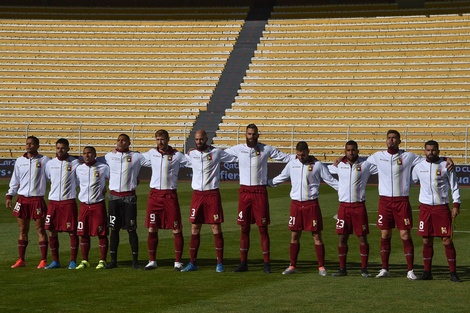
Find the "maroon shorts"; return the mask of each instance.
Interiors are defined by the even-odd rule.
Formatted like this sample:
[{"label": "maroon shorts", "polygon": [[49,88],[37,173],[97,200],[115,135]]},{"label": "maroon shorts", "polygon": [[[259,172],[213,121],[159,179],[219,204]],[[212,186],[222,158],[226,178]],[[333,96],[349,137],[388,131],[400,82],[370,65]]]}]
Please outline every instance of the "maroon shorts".
[{"label": "maroon shorts", "polygon": [[237,224],[240,225],[254,224],[255,223],[259,226],[265,226],[270,224],[270,218],[268,196],[266,186],[241,186],[239,189],[238,214]]},{"label": "maroon shorts", "polygon": [[378,212],[377,227],[382,230],[387,230],[395,228],[395,227],[400,230],[406,230],[412,228],[412,213],[411,206],[409,201],[409,197],[405,196],[399,197],[390,197],[380,196],[379,203]]},{"label": "maroon shorts", "polygon": [[319,232],[323,230],[323,226],[322,215],[318,200],[319,199],[307,201],[299,201],[293,200],[291,201],[289,221],[288,226],[289,230],[294,231],[303,231]]},{"label": "maroon shorts", "polygon": [[368,217],[365,202],[358,202],[352,203],[340,202],[337,218],[336,229],[336,233],[345,235],[354,234],[358,236],[363,236],[369,234]]},{"label": "maroon shorts", "polygon": [[45,226],[46,229],[61,232],[72,232],[76,231],[78,212],[77,204],[75,199],[71,199],[69,200],[59,201],[49,200],[49,203],[46,217]]},{"label": "maroon shorts", "polygon": [[77,231],[77,235],[82,236],[108,236],[107,217],[106,206],[104,201],[101,202],[92,204],[80,203],[80,210],[78,220]]},{"label": "maroon shorts", "polygon": [[191,202],[190,213],[190,222],[194,224],[219,224],[224,221],[222,204],[219,189],[204,191],[193,191]]},{"label": "maroon shorts", "polygon": [[22,219],[31,219],[35,220],[45,218],[47,211],[47,206],[42,196],[25,197],[19,194],[17,200],[12,212],[15,217]]},{"label": "maroon shorts", "polygon": [[168,229],[172,229],[174,230],[182,228],[180,207],[176,190],[158,190],[152,188],[149,193],[148,200],[145,224],[146,228]]},{"label": "maroon shorts", "polygon": [[419,204],[419,213],[418,234],[419,236],[432,237],[450,237],[452,233],[452,215],[448,205],[439,205],[431,206],[433,205]]}]

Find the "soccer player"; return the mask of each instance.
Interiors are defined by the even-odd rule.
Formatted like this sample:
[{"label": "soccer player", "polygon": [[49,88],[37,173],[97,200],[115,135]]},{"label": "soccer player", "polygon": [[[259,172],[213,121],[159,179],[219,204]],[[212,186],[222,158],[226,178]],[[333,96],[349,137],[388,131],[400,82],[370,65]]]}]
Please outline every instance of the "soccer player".
[{"label": "soccer player", "polygon": [[37,269],[44,269],[47,265],[47,260],[48,240],[46,231],[44,226],[47,208],[44,198],[46,191],[46,176],[45,171],[46,165],[51,159],[38,153],[40,145],[39,139],[34,136],[28,136],[26,140],[26,153],[15,161],[14,169],[6,196],[6,208],[11,210],[13,196],[18,195],[13,211],[13,215],[17,217],[20,231],[18,242],[18,246],[19,258],[11,268],[26,267],[25,256],[26,250],[29,240],[29,235],[30,221],[34,220],[39,240],[39,244],[41,255],[41,259]]},{"label": "soccer player", "polygon": [[233,272],[243,272],[248,271],[248,265],[247,261],[250,244],[250,236],[251,224],[256,223],[260,234],[261,246],[264,262],[264,273],[271,273],[270,258],[270,240],[268,230],[268,226],[270,222],[268,195],[266,187],[267,183],[268,161],[269,158],[279,161],[287,162],[296,157],[293,155],[285,154],[270,146],[258,142],[259,134],[256,124],[249,124],[246,128],[245,137],[247,143],[234,146],[224,151],[237,157],[239,162],[240,184],[238,206],[238,215],[237,224],[241,226],[240,249],[240,264]]},{"label": "soccer player", "polygon": [[348,241],[349,237],[354,231],[359,241],[359,248],[361,259],[361,275],[366,278],[370,276],[368,272],[369,244],[366,237],[369,232],[368,217],[365,202],[365,191],[368,180],[371,174],[376,174],[377,170],[375,166],[364,160],[359,158],[359,151],[357,143],[351,140],[345,144],[345,155],[337,166],[329,165],[328,170],[333,174],[337,174],[339,183],[338,194],[340,202],[337,215],[336,232],[339,236],[338,252],[340,268],[338,272],[333,274],[333,276],[347,276],[346,262],[348,251]]},{"label": "soccer player", "polygon": [[155,132],[156,147],[143,154],[152,169],[152,174],[150,184],[151,189],[148,198],[146,219],[145,224],[148,229],[148,241],[149,263],[145,266],[144,270],[151,270],[157,268],[156,254],[158,243],[158,229],[172,229],[174,238],[175,258],[174,267],[175,271],[179,271],[183,269],[183,264],[181,260],[184,244],[184,240],[182,232],[181,212],[177,192],[177,183],[180,166],[186,165],[188,162],[184,154],[173,149],[169,144],[170,137],[167,131],[162,129]]},{"label": "soccer player", "polygon": [[89,261],[90,239],[91,236],[97,236],[99,241],[100,260],[95,269],[105,269],[106,265],[106,259],[108,248],[108,236],[107,217],[105,201],[106,182],[109,178],[109,166],[96,160],[96,151],[94,147],[86,146],[83,150],[83,158],[85,163],[78,166],[76,172],[80,190],[78,196],[80,202],[78,223],[77,228],[77,235],[81,236],[80,247],[81,247],[82,261],[76,268],[78,270],[90,267]]},{"label": "soccer player", "polygon": [[[146,159],[142,154],[129,150],[131,142],[129,136],[125,134],[120,134],[117,139],[117,142],[115,150],[106,154],[104,159],[104,163],[108,164],[110,171],[109,187],[110,193],[108,197],[110,237],[110,255],[111,259],[105,268],[112,269],[118,267],[117,260],[118,248],[120,240],[120,232],[121,228],[127,230],[132,253],[132,267],[135,269],[141,268],[138,262],[138,246],[137,223],[137,201],[136,190],[138,182],[138,175],[142,166],[146,163]],[[103,161],[100,157],[99,161]]]},{"label": "soccer player", "polygon": [[[412,227],[412,215],[411,206],[409,200],[409,190],[411,182],[411,173],[412,167],[418,164],[423,158],[420,157],[413,153],[404,151],[399,149],[401,141],[399,132],[395,130],[388,130],[386,140],[387,150],[383,151],[377,152],[370,156],[367,161],[377,166],[378,171],[379,189],[379,200],[377,225],[381,232],[381,240],[380,249],[382,264],[382,268],[376,276],[378,278],[389,276],[389,260],[391,249],[391,243],[392,231],[395,226],[398,228],[403,244],[405,257],[407,264],[407,278],[411,280],[418,279],[413,271],[414,257],[414,247],[410,231]],[[451,160],[447,159],[448,166],[454,165]]]},{"label": "soccer player", "polygon": [[69,140],[61,138],[56,141],[56,157],[46,164],[46,176],[51,182],[50,190],[48,198],[48,209],[46,217],[45,227],[49,232],[49,236],[50,250],[52,255],[53,261],[44,268],[48,269],[61,268],[59,260],[59,243],[58,232],[67,232],[70,237],[70,249],[71,255],[68,269],[76,269],[76,259],[78,251],[79,240],[76,231],[78,212],[76,199],[77,191],[77,182],[75,172],[80,162],[77,158],[69,155]]},{"label": "soccer player", "polygon": [[323,223],[321,209],[318,200],[320,184],[322,180],[336,190],[338,190],[338,182],[330,173],[325,165],[313,156],[309,155],[310,151],[307,142],[301,141],[296,144],[296,158],[288,163],[280,174],[272,179],[269,183],[270,186],[275,186],[290,179],[292,187],[290,192],[291,202],[288,226],[291,231],[290,250],[290,266],[283,271],[282,274],[293,274],[297,272],[297,259],[300,249],[300,238],[303,231],[310,231],[313,236],[318,263],[318,268],[320,276],[326,276],[327,272],[324,266],[325,252],[324,244],[322,238]]},{"label": "soccer player", "polygon": [[[419,214],[418,233],[423,239],[423,250],[424,270],[420,280],[432,280],[433,276],[431,270],[434,251],[433,247],[434,237],[440,237],[443,243],[446,257],[450,271],[450,280],[453,282],[461,282],[456,271],[456,252],[452,238],[452,220],[456,218],[460,210],[460,196],[458,182],[455,172],[447,170],[445,160],[439,156],[439,144],[433,140],[425,142],[425,153],[426,159],[417,164],[413,169],[412,174],[412,179],[415,183],[420,181],[419,206]],[[449,190],[451,191],[453,200],[453,207],[451,211],[449,208]]]},{"label": "soccer player", "polygon": [[205,130],[198,130],[195,134],[195,140],[196,148],[185,155],[189,162],[188,166],[192,168],[192,181],[191,185],[193,190],[190,211],[191,232],[190,247],[190,262],[181,272],[195,271],[198,269],[196,261],[200,242],[200,233],[202,224],[210,224],[213,232],[217,259],[216,272],[224,272],[223,261],[223,256],[224,242],[221,224],[224,220],[221,198],[219,190],[220,176],[220,162],[235,162],[237,159],[224,151],[207,145],[208,138]]}]

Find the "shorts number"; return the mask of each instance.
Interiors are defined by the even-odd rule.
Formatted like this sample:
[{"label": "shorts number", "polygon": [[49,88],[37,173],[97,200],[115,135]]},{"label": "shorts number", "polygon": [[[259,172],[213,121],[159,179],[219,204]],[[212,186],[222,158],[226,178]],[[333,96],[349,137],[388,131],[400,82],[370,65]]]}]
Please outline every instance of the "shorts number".
[{"label": "shorts number", "polygon": [[193,207],[191,210],[190,217],[195,217],[196,211]]},{"label": "shorts number", "polygon": [[21,203],[16,202],[15,206],[13,210],[15,212],[19,212],[21,207]]},{"label": "shorts number", "polygon": [[115,216],[110,215],[109,218],[109,222],[110,226],[114,226],[114,225],[116,218]]},{"label": "shorts number", "polygon": [[238,215],[238,216],[240,220],[243,220],[243,213],[241,210]]},{"label": "shorts number", "polygon": [[296,220],[295,216],[290,216],[289,219],[289,226],[294,226],[295,224],[295,218]]},{"label": "shorts number", "polygon": [[419,229],[422,230],[424,229],[424,221],[420,221],[419,224]]},{"label": "shorts number", "polygon": [[49,225],[50,223],[50,215],[46,215],[45,222],[46,225]]},{"label": "shorts number", "polygon": [[79,230],[83,230],[83,222],[81,221],[79,221],[77,225],[77,229]]},{"label": "shorts number", "polygon": [[153,213],[149,215],[150,221],[152,223],[154,223],[156,220],[156,215]]},{"label": "shorts number", "polygon": [[345,221],[343,220],[337,219],[336,228],[337,229],[343,229],[344,227]]},{"label": "shorts number", "polygon": [[381,225],[383,220],[383,216],[381,215],[379,215],[378,218],[377,222],[380,226]]}]

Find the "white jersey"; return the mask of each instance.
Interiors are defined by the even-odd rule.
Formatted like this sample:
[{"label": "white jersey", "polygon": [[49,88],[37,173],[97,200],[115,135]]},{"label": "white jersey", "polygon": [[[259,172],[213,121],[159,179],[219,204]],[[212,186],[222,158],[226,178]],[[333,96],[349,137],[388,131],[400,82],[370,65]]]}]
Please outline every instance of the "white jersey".
[{"label": "white jersey", "polygon": [[109,178],[110,172],[108,165],[100,162],[97,162],[90,166],[83,164],[79,165],[76,170],[76,175],[79,183],[80,191],[78,197],[79,201],[87,204],[91,204],[101,202],[105,200],[104,191],[106,187],[106,182]]},{"label": "white jersey", "polygon": [[410,152],[406,152],[400,149],[399,152],[395,154],[391,154],[386,151],[377,152],[370,156],[367,161],[377,166],[378,171],[379,191],[380,196],[394,197],[401,196],[409,196],[409,191],[411,183],[411,173],[412,167],[419,163],[424,158]]},{"label": "white jersey", "polygon": [[134,191],[137,187],[138,176],[141,168],[147,162],[145,158],[142,154],[133,151],[121,152],[115,150],[115,151],[107,153],[104,158],[98,158],[97,160],[108,165],[110,169],[109,188],[111,191],[122,192]]},{"label": "white jersey", "polygon": [[154,148],[143,154],[147,161],[147,166],[152,168],[152,174],[150,183],[150,187],[159,190],[175,190],[177,187],[178,175],[180,167],[188,164],[188,160],[186,159],[185,155],[169,147],[170,150],[166,153],[162,154],[158,149]]},{"label": "white jersey", "polygon": [[302,201],[313,200],[317,199],[319,195],[319,188],[322,179],[329,185],[336,190],[338,190],[338,182],[330,173],[327,168],[322,162],[317,160],[315,161],[303,164],[297,158],[288,163],[279,175],[272,179],[269,185],[277,185],[290,179],[292,187],[291,189],[290,196],[292,200]]},{"label": "white jersey", "polygon": [[192,167],[192,183],[191,185],[193,190],[204,191],[218,189],[220,181],[220,162],[236,162],[237,158],[227,153],[223,150],[209,146],[205,151],[194,150],[190,151],[189,154],[185,155],[189,162],[188,167]]},{"label": "white jersey", "polygon": [[16,159],[12,176],[10,182],[7,197],[11,197],[17,194],[27,197],[38,196],[44,196],[46,192],[46,183],[47,181],[45,172],[46,164],[51,160],[49,157],[39,154],[29,159],[25,153],[23,156]]},{"label": "white jersey", "polygon": [[228,153],[238,158],[240,178],[240,185],[251,186],[267,185],[268,177],[268,159],[272,159],[277,161],[288,162],[296,157],[294,156],[296,155],[286,154],[271,146],[259,143],[253,148],[249,147],[245,144],[239,144],[225,150]]},{"label": "white jersey", "polygon": [[339,163],[337,167],[333,165],[328,165],[328,170],[333,174],[337,174],[339,183],[338,192],[339,201],[348,203],[363,202],[366,200],[365,193],[366,188],[370,175],[377,173],[377,167],[366,161],[359,159],[351,165],[344,157],[343,160]]},{"label": "white jersey", "polygon": [[48,198],[49,200],[60,201],[72,199],[75,199],[77,195],[77,190],[78,184],[75,173],[76,169],[80,163],[79,159],[71,156],[64,160],[59,160],[57,157],[48,162],[46,166],[46,176],[51,182],[50,190]]},{"label": "white jersey", "polygon": [[449,203],[449,188],[452,192],[453,203],[460,203],[460,195],[457,177],[454,171],[448,171],[446,161],[441,157],[437,163],[431,163],[425,160],[424,160],[415,166],[412,172],[412,179],[415,183],[419,181],[420,185],[419,202],[428,205],[443,205]]}]

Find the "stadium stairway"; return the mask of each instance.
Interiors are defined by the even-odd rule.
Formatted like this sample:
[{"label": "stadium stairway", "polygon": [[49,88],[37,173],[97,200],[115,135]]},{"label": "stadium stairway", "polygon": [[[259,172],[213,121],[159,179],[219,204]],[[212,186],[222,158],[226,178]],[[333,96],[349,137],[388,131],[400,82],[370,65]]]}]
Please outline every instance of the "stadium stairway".
[{"label": "stadium stairway", "polygon": [[200,129],[204,129],[207,133],[209,138],[208,143],[211,143],[226,110],[231,108],[244,77],[249,67],[251,61],[269,18],[273,7],[255,7],[250,10],[231,54],[224,69],[221,74],[220,79],[208,104],[207,110],[200,113],[186,142],[186,148],[194,148],[195,132]]}]

